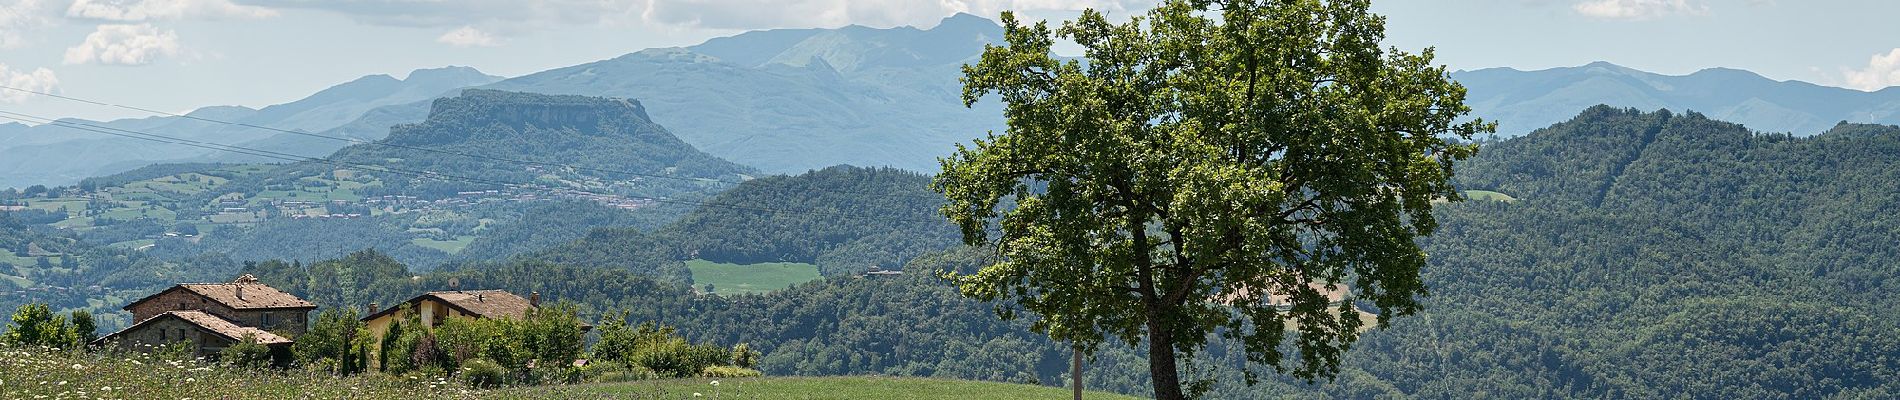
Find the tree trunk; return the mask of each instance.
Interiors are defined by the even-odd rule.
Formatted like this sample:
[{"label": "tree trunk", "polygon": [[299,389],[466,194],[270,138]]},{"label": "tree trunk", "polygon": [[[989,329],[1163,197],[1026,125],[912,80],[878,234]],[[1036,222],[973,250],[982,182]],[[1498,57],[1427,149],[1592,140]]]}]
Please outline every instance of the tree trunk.
[{"label": "tree trunk", "polygon": [[1176,355],[1173,349],[1173,341],[1172,332],[1163,326],[1159,320],[1161,316],[1157,313],[1150,313],[1148,327],[1150,372],[1156,400],[1182,400],[1186,398],[1182,391]]}]

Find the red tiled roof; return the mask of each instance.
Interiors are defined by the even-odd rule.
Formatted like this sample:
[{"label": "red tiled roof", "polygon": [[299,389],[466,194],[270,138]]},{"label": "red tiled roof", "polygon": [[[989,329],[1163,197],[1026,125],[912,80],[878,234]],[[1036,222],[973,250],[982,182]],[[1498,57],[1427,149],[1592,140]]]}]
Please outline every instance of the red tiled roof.
[{"label": "red tiled roof", "polygon": [[535,306],[527,299],[503,290],[473,290],[469,291],[451,291],[429,292],[424,296],[430,296],[438,299],[469,314],[490,318],[524,318]]},{"label": "red tiled roof", "polygon": [[206,331],[234,341],[242,340],[247,334],[260,344],[269,345],[291,344],[292,340],[258,328],[241,326],[216,316],[199,311],[169,311],[96,340],[93,344],[99,344],[126,333],[135,331],[143,327],[169,317],[177,318],[194,325]]},{"label": "red tiled roof", "polygon": [[261,309],[306,308],[315,309],[315,305],[296,296],[259,282],[247,273],[231,283],[189,283],[181,284],[129,303],[124,309],[130,310],[135,305],[157,297],[165,293],[180,289],[187,290],[213,301],[234,309]]},{"label": "red tiled roof", "polygon": [[[512,319],[525,318],[534,307],[529,300],[503,290],[465,290],[463,291],[432,291],[405,301],[404,304],[416,304],[425,299],[434,299],[471,316],[487,318],[508,318]],[[367,321],[395,312],[402,307],[389,307],[361,318]]]}]

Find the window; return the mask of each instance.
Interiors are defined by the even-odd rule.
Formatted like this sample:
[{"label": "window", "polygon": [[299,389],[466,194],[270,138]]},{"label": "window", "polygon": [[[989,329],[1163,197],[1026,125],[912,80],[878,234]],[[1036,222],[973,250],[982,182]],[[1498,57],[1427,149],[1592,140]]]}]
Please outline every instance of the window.
[{"label": "window", "polygon": [[268,312],[263,312],[265,313],[261,313],[261,324],[267,327],[273,325],[272,314]]}]

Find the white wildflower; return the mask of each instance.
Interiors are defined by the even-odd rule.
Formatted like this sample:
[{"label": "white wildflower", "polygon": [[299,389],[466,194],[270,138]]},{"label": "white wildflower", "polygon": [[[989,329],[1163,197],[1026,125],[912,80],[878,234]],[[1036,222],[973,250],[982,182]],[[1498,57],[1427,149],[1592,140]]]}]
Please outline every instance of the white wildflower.
[{"label": "white wildflower", "polygon": [[692,394],[695,397],[701,397],[704,395],[698,392],[696,392]]},{"label": "white wildflower", "polygon": [[87,368],[83,365],[78,363],[71,364],[71,368],[75,370],[83,370]]},{"label": "white wildflower", "polygon": [[717,386],[721,383],[718,382],[720,381],[714,380],[709,383],[713,386]]}]

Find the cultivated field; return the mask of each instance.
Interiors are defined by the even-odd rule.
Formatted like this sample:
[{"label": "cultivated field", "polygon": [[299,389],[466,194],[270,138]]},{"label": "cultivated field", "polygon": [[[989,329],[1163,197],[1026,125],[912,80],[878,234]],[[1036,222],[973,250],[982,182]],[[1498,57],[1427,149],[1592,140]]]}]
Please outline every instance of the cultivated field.
[{"label": "cultivated field", "polygon": [[691,272],[695,289],[703,292],[708,284],[713,285],[715,294],[727,295],[769,292],[788,288],[796,284],[816,280],[821,278],[815,265],[802,263],[766,263],[742,265],[738,264],[719,263],[696,259],[685,262]]}]

